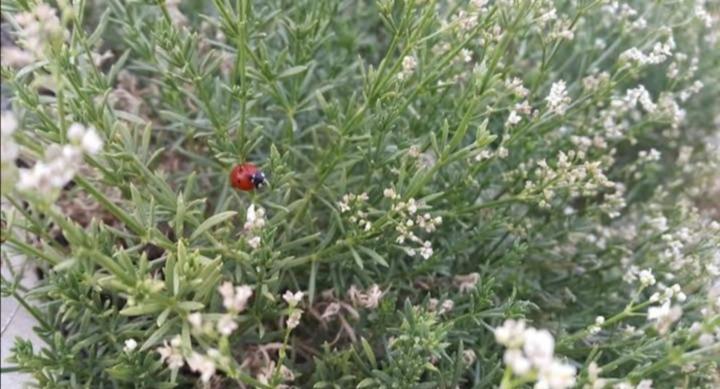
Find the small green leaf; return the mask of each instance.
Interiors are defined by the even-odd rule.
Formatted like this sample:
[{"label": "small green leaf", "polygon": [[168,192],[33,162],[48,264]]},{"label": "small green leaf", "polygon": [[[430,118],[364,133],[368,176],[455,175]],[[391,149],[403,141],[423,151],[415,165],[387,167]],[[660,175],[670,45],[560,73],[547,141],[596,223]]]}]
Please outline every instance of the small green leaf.
[{"label": "small green leaf", "polygon": [[186,301],[178,303],[178,307],[180,308],[188,311],[192,311],[199,310],[205,307],[206,306],[202,303],[193,301]]},{"label": "small green leaf", "polygon": [[179,319],[177,317],[167,321],[150,335],[140,348],[140,351],[144,351],[157,344],[160,340],[170,329]]},{"label": "small green leaf", "polygon": [[137,316],[150,314],[154,313],[159,312],[166,308],[166,304],[158,303],[145,303],[123,309],[119,313],[125,316]]},{"label": "small green leaf", "polygon": [[295,66],[288,69],[287,69],[278,75],[277,78],[280,79],[291,77],[299,74],[302,73],[307,70],[308,66],[307,65],[303,65],[301,66]]},{"label": "small green leaf", "polygon": [[371,346],[365,338],[361,338],[361,344],[365,353],[366,356],[371,363],[373,367],[373,368],[377,368],[377,363],[376,358]]},{"label": "small green leaf", "polygon": [[360,256],[354,248],[350,247],[351,252],[356,263],[360,269],[364,269],[363,261],[362,260]]},{"label": "small green leaf", "polygon": [[190,238],[191,241],[198,237],[200,235],[214,226],[223,222],[231,218],[238,213],[234,211],[225,211],[212,216],[200,224],[197,228],[192,234]]},{"label": "small green leaf", "polygon": [[360,245],[359,250],[360,250],[366,254],[368,254],[374,261],[380,265],[385,267],[389,267],[389,265],[386,260],[375,251],[369,248]]}]

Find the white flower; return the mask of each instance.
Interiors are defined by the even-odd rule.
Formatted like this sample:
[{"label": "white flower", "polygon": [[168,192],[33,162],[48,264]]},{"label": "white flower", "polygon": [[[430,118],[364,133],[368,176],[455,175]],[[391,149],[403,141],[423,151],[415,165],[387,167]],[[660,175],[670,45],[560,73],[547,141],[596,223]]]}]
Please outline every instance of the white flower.
[{"label": "white flower", "polygon": [[103,141],[99,136],[94,128],[88,128],[81,140],[81,145],[83,150],[89,154],[93,155],[98,153],[102,149],[103,145]]},{"label": "white flower", "polygon": [[637,87],[638,88],[628,89],[626,92],[625,100],[629,107],[635,107],[639,101],[640,104],[646,112],[651,113],[656,112],[657,105],[653,102],[651,97],[649,93],[642,84]]},{"label": "white flower", "polygon": [[124,345],[125,345],[123,349],[126,352],[131,352],[136,349],[138,345],[136,341],[134,339],[130,338],[130,339],[125,340]]},{"label": "white flower", "polygon": [[253,230],[260,229],[264,227],[266,222],[265,219],[265,210],[261,207],[257,207],[257,209],[253,203],[247,208],[246,215],[246,222],[244,225],[244,229],[247,231]]},{"label": "white flower", "polygon": [[193,328],[197,329],[201,328],[202,324],[202,316],[200,313],[196,312],[188,315],[187,319],[189,323],[193,326]]},{"label": "white flower", "polygon": [[523,354],[519,349],[515,349],[511,348],[506,350],[503,357],[503,360],[506,365],[510,367],[513,372],[518,375],[523,375],[530,371],[531,367],[532,367],[530,362]]},{"label": "white flower", "polygon": [[302,310],[298,309],[292,312],[288,318],[286,322],[287,327],[291,330],[295,328],[299,325],[302,314]]},{"label": "white flower", "polygon": [[715,338],[712,334],[708,333],[704,333],[699,336],[698,340],[698,344],[702,347],[708,347],[714,344],[715,342]]},{"label": "white flower", "polygon": [[248,301],[253,293],[251,287],[246,285],[235,287],[233,287],[232,283],[226,281],[217,289],[223,298],[223,304],[226,309],[238,313],[244,311]]},{"label": "white flower", "polygon": [[408,213],[412,215],[416,213],[417,211],[417,204],[415,199],[414,198],[410,198],[408,201],[407,206]]},{"label": "white flower", "polygon": [[398,79],[404,80],[410,77],[415,70],[417,66],[417,59],[413,56],[405,56],[402,61],[402,71],[398,75]]},{"label": "white flower", "polygon": [[415,57],[411,56],[405,56],[403,59],[402,64],[403,70],[407,72],[411,72],[415,69],[417,65],[417,61]]},{"label": "white flower", "polygon": [[77,147],[70,145],[51,145],[46,151],[44,160],[36,162],[32,169],[20,169],[20,178],[18,184],[18,189],[25,191],[33,191],[43,195],[54,192],[64,187],[67,183],[71,181],[78,169],[81,161],[81,152]]},{"label": "white flower", "polygon": [[470,50],[466,49],[462,49],[460,52],[460,54],[463,60],[463,62],[468,63],[472,61],[472,53]]},{"label": "white flower", "polygon": [[17,130],[17,122],[13,114],[9,112],[2,112],[0,119],[0,160],[3,164],[3,170],[10,168],[14,169],[14,161],[18,156],[20,151],[19,147],[12,137],[12,134]]},{"label": "white flower", "polygon": [[652,307],[648,308],[647,317],[648,321],[656,321],[655,326],[659,333],[662,334],[666,333],[670,326],[682,316],[682,308],[678,306],[670,306],[670,302],[666,301],[664,304],[658,307]]},{"label": "white flower", "polygon": [[16,131],[17,127],[17,121],[13,113],[9,111],[3,111],[0,117],[0,135],[4,139],[12,135]]},{"label": "white flower", "polygon": [[509,319],[504,322],[502,326],[495,329],[494,332],[495,338],[498,343],[510,348],[521,347],[524,341],[525,323],[523,320],[516,321],[511,319]]},{"label": "white flower", "polygon": [[566,111],[570,102],[570,99],[567,94],[566,85],[565,81],[561,80],[552,84],[550,92],[546,99],[549,111],[555,113],[559,115],[563,115]]},{"label": "white flower", "polygon": [[191,356],[187,360],[188,365],[190,369],[194,372],[199,372],[201,375],[201,380],[206,383],[209,382],[210,379],[215,373],[216,368],[213,360],[207,357],[196,352],[193,352]]},{"label": "white flower", "polygon": [[231,335],[233,331],[235,331],[238,327],[237,323],[234,320],[233,316],[229,315],[230,314],[226,314],[221,316],[217,323],[217,329],[219,333],[225,336]]},{"label": "white flower", "polygon": [[529,328],[524,331],[523,338],[524,343],[523,348],[524,353],[534,366],[539,367],[545,366],[551,362],[552,362],[554,351],[554,339],[548,330],[537,330],[533,328]]},{"label": "white flower", "polygon": [[420,249],[420,256],[427,260],[428,259],[433,255],[433,249],[430,241],[425,241]]},{"label": "white flower", "polygon": [[511,127],[519,123],[522,119],[522,117],[514,110],[512,110],[509,115],[506,121],[506,126]]},{"label": "white flower", "polygon": [[184,364],[183,356],[180,348],[181,340],[180,336],[175,336],[168,345],[168,343],[165,339],[164,345],[158,348],[157,351],[161,357],[161,362],[166,362],[168,366],[172,369],[177,369],[181,368]]},{"label": "white flower", "polygon": [[304,294],[302,291],[298,291],[294,293],[288,290],[284,293],[283,298],[287,303],[290,307],[294,307],[298,305],[298,303],[302,301]]},{"label": "white flower", "polygon": [[85,127],[81,124],[77,123],[73,123],[67,130],[67,136],[70,141],[74,143],[80,143],[85,133]]},{"label": "white flower", "polygon": [[384,197],[395,200],[398,196],[394,189],[392,188],[385,188],[383,192]]},{"label": "white flower", "polygon": [[571,387],[575,384],[575,379],[576,369],[571,365],[554,360],[543,368],[538,373],[538,381],[535,386],[536,389],[563,389]]},{"label": "white flower", "polygon": [[639,272],[638,277],[642,286],[646,287],[652,285],[654,285],[656,281],[654,276],[652,273],[652,269],[646,269]]},{"label": "white flower", "polygon": [[257,236],[253,236],[247,240],[248,245],[253,249],[256,250],[260,247],[261,243],[261,237]]},{"label": "white flower", "polygon": [[466,349],[462,351],[464,352],[462,357],[464,362],[466,366],[472,365],[476,360],[477,358],[475,352],[471,349]]},{"label": "white flower", "polygon": [[505,81],[505,85],[515,96],[523,98],[529,94],[529,89],[525,88],[521,79],[516,77]]},{"label": "white flower", "polygon": [[67,35],[67,31],[64,30],[60,21],[56,14],[56,10],[48,5],[40,3],[35,6],[31,11],[18,14],[15,16],[15,20],[20,28],[18,32],[18,43],[33,54],[36,59],[40,59],[44,58],[45,49],[49,47],[51,43],[56,42],[60,39],[64,39]]},{"label": "white flower", "polygon": [[441,315],[450,312],[454,308],[454,304],[453,300],[447,299],[443,301],[443,302],[438,313]]}]

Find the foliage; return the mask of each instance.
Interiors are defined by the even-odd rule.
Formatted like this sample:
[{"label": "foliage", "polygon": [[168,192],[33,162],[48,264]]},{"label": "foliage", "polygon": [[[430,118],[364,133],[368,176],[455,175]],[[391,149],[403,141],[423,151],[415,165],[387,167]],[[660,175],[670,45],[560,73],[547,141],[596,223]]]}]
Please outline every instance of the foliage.
[{"label": "foliage", "polygon": [[[35,331],[47,344],[40,350],[19,338],[11,358],[19,371],[30,373],[40,387],[337,387],[427,388],[484,387],[649,387],[708,387],[718,386],[717,357],[720,353],[720,133],[716,108],[720,95],[720,25],[717,4],[702,1],[506,0],[488,1],[350,0],[58,1],[52,7],[35,1],[3,1],[2,14],[17,45],[3,47],[2,82],[12,95],[12,111],[2,113],[2,259],[21,254],[35,263],[44,276],[39,286],[25,291],[18,277],[2,280],[2,294],[16,297],[38,321]],[[269,176],[269,187],[247,192],[233,190],[227,177],[234,166],[251,160]]]}]

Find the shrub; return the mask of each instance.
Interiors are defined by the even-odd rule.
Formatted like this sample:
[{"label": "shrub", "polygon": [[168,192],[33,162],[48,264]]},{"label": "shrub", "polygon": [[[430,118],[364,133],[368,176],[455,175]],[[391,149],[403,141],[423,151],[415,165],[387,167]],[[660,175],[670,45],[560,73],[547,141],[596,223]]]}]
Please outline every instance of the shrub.
[{"label": "shrub", "polygon": [[[42,349],[19,338],[11,354],[17,370],[30,373],[40,387],[359,387],[407,388],[504,387],[711,387],[719,385],[720,321],[719,125],[720,59],[718,5],[702,1],[499,0],[259,1],[58,1],[54,7],[38,2],[7,0],[1,8],[14,44],[3,46],[2,79],[13,105],[2,117],[3,258],[21,254],[41,269],[40,285],[24,291],[18,277],[2,280],[3,295],[15,297],[36,318]],[[251,191],[234,190],[227,177],[236,165],[251,162],[266,174],[270,185]]]}]

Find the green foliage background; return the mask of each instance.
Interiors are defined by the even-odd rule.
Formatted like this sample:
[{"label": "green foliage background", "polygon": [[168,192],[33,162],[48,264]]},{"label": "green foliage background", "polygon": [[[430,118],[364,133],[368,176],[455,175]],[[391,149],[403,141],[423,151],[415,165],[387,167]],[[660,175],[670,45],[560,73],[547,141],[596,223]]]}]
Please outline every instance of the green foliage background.
[{"label": "green foliage background", "polygon": [[[102,155],[86,158],[87,170],[77,176],[61,198],[94,203],[96,212],[83,221],[69,217],[67,209],[8,193],[13,212],[3,211],[3,253],[18,252],[36,260],[46,275],[39,287],[24,292],[14,280],[3,280],[3,292],[21,299],[39,321],[37,332],[49,345],[42,351],[19,339],[12,356],[20,371],[30,372],[42,387],[189,387],[200,384],[189,369],[172,372],[160,362],[155,348],[179,333],[187,350],[217,348],[236,362],[211,381],[214,386],[260,385],[240,363],[262,344],[287,342],[286,365],[296,373],[295,385],[305,387],[492,387],[503,379],[502,347],[496,344],[491,330],[508,318],[523,317],[556,335],[556,351],[578,367],[578,386],[588,381],[587,366],[595,360],[608,376],[633,382],[652,377],[658,387],[711,387],[717,378],[717,347],[704,351],[687,328],[695,320],[717,329],[719,315],[702,318],[710,277],[701,266],[718,261],[718,234],[706,228],[713,204],[707,205],[715,166],[707,136],[717,132],[719,48],[705,39],[710,31],[691,16],[694,1],[630,1],[647,19],[648,28],[637,34],[624,22],[609,22],[601,1],[554,2],[574,28],[574,40],[557,39],[536,21],[545,2],[518,0],[507,6],[490,4],[475,27],[463,35],[442,22],[468,7],[464,2],[298,0],[182,2],[186,23],[180,26],[164,1],[74,1],[59,13],[71,34],[65,43],[51,47],[47,59],[19,70],[3,67],[3,81],[13,93],[13,106],[23,129],[16,137],[31,161],[50,142],[64,142],[66,125],[75,121],[96,127],[106,141]],[[608,179],[625,184],[626,207],[615,221],[603,212],[604,195],[576,196],[559,187],[548,208],[537,206],[544,194],[525,190],[538,160],[556,166],[558,152],[578,149],[569,135],[592,136],[603,133],[601,116],[611,99],[642,83],[653,96],[687,87],[700,78],[705,88],[682,105],[687,114],[676,135],[669,117],[640,117],[607,149],[590,149],[587,160],[602,161]],[[621,281],[629,262],[660,274],[673,273],[689,296],[682,321],[670,335],[660,336],[646,320],[643,303],[651,293]],[[223,280],[254,286],[254,297],[233,335],[219,340],[190,335],[189,312],[222,313],[217,287]],[[396,239],[395,225],[404,222],[382,193],[391,186],[404,201],[414,198],[444,223],[421,239],[432,241],[434,253],[428,260],[408,256]],[[670,28],[679,51],[700,55],[695,78],[667,79],[667,65],[625,66],[617,57],[630,46],[648,50],[668,34]],[[330,289],[342,301],[353,284],[365,290],[375,283],[385,292],[378,309],[359,309],[359,317],[346,316],[353,335],[339,321],[318,319],[328,301],[320,292]],[[647,221],[660,214],[667,218],[670,232],[689,227],[698,239],[687,250],[699,268],[672,269],[659,259],[666,246]],[[250,193],[233,191],[227,178],[233,165],[252,160],[269,175],[271,187]],[[508,112],[518,101],[503,84],[512,77],[521,78],[538,113],[512,129],[506,122]],[[365,206],[373,227],[364,231],[337,208],[343,194],[364,192],[370,197]],[[285,290],[306,290],[302,323],[287,339],[282,323],[287,312],[281,296]],[[268,216],[259,250],[252,250],[244,238],[245,211],[251,203],[265,208]],[[572,101],[566,116],[547,113],[544,100],[553,82],[565,79]],[[452,299],[454,309],[444,316],[427,311],[429,298]],[[596,71],[608,71],[609,79],[595,90],[583,89],[582,79]],[[475,290],[461,294],[454,276],[479,273]],[[404,56],[416,56],[419,65],[410,79],[398,81]],[[613,319],[599,336],[588,338],[586,329],[600,315]],[[653,147],[663,154],[659,161],[639,165],[635,155]],[[692,171],[676,163],[681,146],[693,146]],[[29,8],[27,1],[3,1],[3,16]],[[483,149],[495,153],[501,146],[509,151],[507,158],[474,159]],[[122,87],[140,103],[131,110],[114,93]],[[96,67],[89,53],[111,50],[114,58]],[[140,345],[134,353],[123,352],[124,340],[134,338]],[[633,338],[622,334],[628,323],[645,332]],[[464,47],[472,51],[472,64],[455,59]],[[473,350],[478,359],[468,365],[462,361],[464,350]],[[626,226],[635,226],[637,239],[622,239]],[[421,152],[420,161],[407,153],[415,146]],[[697,370],[684,372],[683,365],[693,362]],[[448,49],[438,54],[433,48],[448,43]],[[53,93],[42,92],[51,79]]]}]

